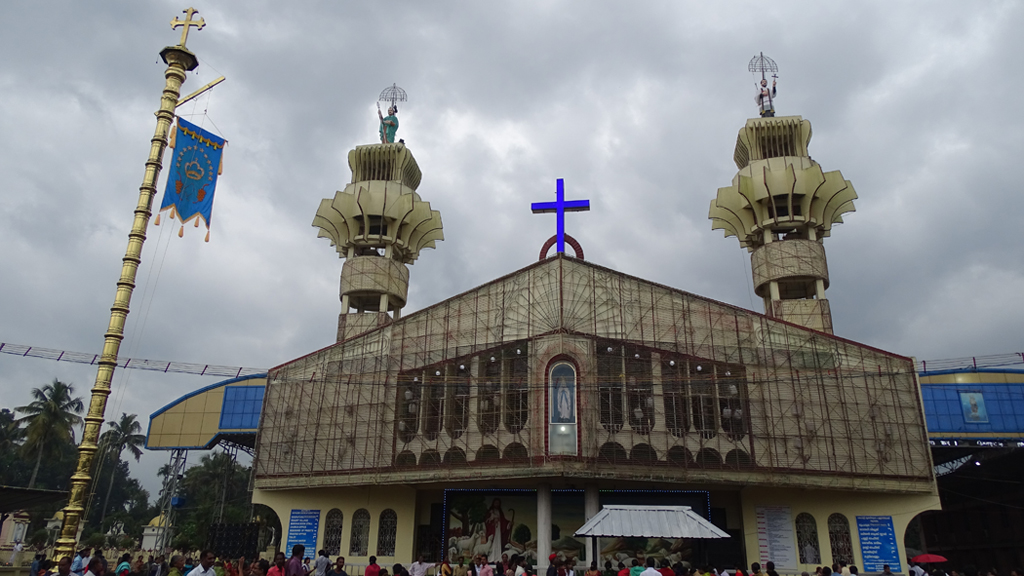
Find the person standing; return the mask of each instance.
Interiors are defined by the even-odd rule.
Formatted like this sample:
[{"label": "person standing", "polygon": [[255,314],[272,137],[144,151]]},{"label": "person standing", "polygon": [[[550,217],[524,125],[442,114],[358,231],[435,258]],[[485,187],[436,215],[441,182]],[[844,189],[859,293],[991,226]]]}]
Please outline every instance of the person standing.
[{"label": "person standing", "polygon": [[84,548],[78,552],[78,553],[72,561],[71,570],[76,576],[83,576],[85,571],[87,570],[89,556],[91,549],[89,548]]},{"label": "person standing", "polygon": [[364,571],[364,576],[379,576],[380,572],[380,568],[377,564],[377,560],[376,556],[370,556],[368,565]]},{"label": "person standing", "polygon": [[104,576],[105,572],[103,563],[101,557],[95,556],[89,559],[85,576]]},{"label": "person standing", "polygon": [[663,558],[661,562],[661,566],[659,572],[664,576],[675,576],[675,573],[670,566],[670,562],[667,558]]},{"label": "person standing", "polygon": [[213,552],[210,550],[203,550],[200,555],[199,562],[188,574],[188,576],[217,576],[214,567],[215,557]]},{"label": "person standing", "polygon": [[411,564],[408,568],[409,576],[426,576],[427,571],[435,565],[434,563],[428,563],[423,560],[425,560],[423,555],[419,555],[416,561]]},{"label": "person standing", "polygon": [[180,555],[173,555],[171,558],[168,575],[166,576],[184,576],[183,569],[184,571],[184,557]]},{"label": "person standing", "polygon": [[71,558],[65,556],[59,559],[57,566],[57,574],[60,576],[71,576],[71,566],[72,562]]},{"label": "person standing", "polygon": [[347,572],[344,569],[345,563],[345,559],[343,556],[339,556],[336,561],[334,565],[327,571],[327,576],[348,576]]},{"label": "person standing", "polygon": [[662,574],[656,567],[656,562],[653,556],[648,556],[646,559],[646,568],[641,572],[641,576],[662,576]]},{"label": "person standing", "polygon": [[121,556],[118,564],[115,569],[115,576],[129,576],[131,572],[131,555],[128,553],[126,553]]},{"label": "person standing", "polygon": [[285,564],[284,569],[284,576],[306,576],[306,570],[303,565],[303,557],[305,549],[303,545],[298,544],[293,546],[292,551],[292,555]]},{"label": "person standing", "polygon": [[325,550],[322,549],[318,551],[318,556],[313,568],[313,573],[317,576],[326,576],[327,570],[332,565]]},{"label": "person standing", "polygon": [[465,564],[465,558],[460,556],[457,566],[453,567],[453,576],[468,576],[468,568]]},{"label": "person standing", "polygon": [[281,552],[276,552],[274,559],[274,565],[267,571],[267,576],[284,576],[284,571],[286,563],[285,553]]}]

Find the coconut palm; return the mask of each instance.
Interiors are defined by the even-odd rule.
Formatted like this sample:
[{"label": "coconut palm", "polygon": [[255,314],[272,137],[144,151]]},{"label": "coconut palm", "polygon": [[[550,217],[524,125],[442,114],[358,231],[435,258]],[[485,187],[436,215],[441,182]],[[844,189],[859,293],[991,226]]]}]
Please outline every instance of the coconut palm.
[{"label": "coconut palm", "polygon": [[17,420],[18,424],[26,423],[25,432],[26,440],[22,446],[23,453],[27,455],[34,453],[36,460],[28,486],[33,488],[44,453],[55,452],[63,442],[75,443],[74,428],[84,422],[79,414],[84,408],[82,398],[74,396],[74,386],[54,379],[52,383],[39,388],[32,389],[31,394],[33,401],[25,406],[14,409],[26,415]]},{"label": "coconut palm", "polygon": [[21,442],[24,438],[25,432],[16,420],[14,413],[7,409],[0,409],[0,452],[12,452],[19,447]]},{"label": "coconut palm", "polygon": [[141,433],[141,426],[137,419],[137,414],[122,413],[120,420],[106,422],[112,427],[101,435],[101,443],[105,445],[108,453],[112,458],[113,462],[108,487],[101,512],[100,524],[102,525],[108,506],[117,470],[121,460],[121,455],[126,448],[139,462],[146,439]]}]

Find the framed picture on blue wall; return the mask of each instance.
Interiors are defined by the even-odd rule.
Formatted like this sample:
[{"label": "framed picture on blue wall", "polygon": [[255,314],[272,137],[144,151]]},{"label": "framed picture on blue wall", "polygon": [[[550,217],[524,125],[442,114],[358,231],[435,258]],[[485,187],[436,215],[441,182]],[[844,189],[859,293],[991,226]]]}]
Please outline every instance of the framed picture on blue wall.
[{"label": "framed picture on blue wall", "polygon": [[989,421],[983,393],[979,392],[966,392],[959,392],[964,419],[966,423],[988,423]]}]

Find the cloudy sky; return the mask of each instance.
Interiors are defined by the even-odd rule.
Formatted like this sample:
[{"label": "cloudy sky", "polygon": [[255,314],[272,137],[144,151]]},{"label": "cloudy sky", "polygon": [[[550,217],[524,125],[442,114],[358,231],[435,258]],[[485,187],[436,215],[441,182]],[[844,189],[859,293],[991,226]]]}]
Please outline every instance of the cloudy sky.
[{"label": "cloudy sky", "polygon": [[[273,366],[333,342],[339,309],[338,282],[342,261],[310,224],[321,198],[330,197],[350,179],[346,151],[377,139],[375,102],[381,89],[396,82],[408,92],[399,130],[425,173],[419,194],[443,215],[446,239],[413,265],[408,313],[530,264],[554,229],[554,216],[531,216],[529,202],[554,199],[555,178],[565,178],[568,198],[590,198],[592,212],[568,216],[568,228],[594,263],[758,311],[746,252],[709,225],[708,203],[736,172],[731,159],[737,131],[755,112],[748,60],[760,50],[779,62],[779,115],[801,115],[813,123],[812,155],[827,170],[841,170],[860,194],[856,209],[826,242],[832,284],[829,292],[837,334],[897,353],[932,359],[1021,351],[1024,320],[1024,236],[1019,225],[1024,209],[1018,166],[1024,151],[1021,122],[1024,4],[1017,2],[730,2],[339,2],[275,3],[254,1],[196,4],[208,26],[188,39],[201,64],[184,85],[185,94],[224,74],[228,81],[179,113],[229,139],[209,243],[191,226],[179,240],[176,226],[150,227],[121,356],[257,367]],[[185,5],[174,2],[81,3],[44,1],[6,5],[0,93],[0,341],[84,352],[100,350],[153,129],[165,67],[157,53],[180,38],[168,25]],[[120,370],[106,415],[135,412],[146,425],[150,412],[215,379]],[[86,395],[95,377],[95,368],[0,354],[0,406],[26,404],[29,389],[60,377]],[[149,452],[134,470],[155,495],[155,470],[168,455]]]}]

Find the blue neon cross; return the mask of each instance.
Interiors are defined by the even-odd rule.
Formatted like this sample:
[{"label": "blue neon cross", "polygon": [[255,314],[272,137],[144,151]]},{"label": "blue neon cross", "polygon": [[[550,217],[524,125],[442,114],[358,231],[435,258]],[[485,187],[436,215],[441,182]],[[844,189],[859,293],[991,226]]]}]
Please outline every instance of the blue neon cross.
[{"label": "blue neon cross", "polygon": [[531,207],[533,213],[551,213],[553,212],[557,214],[557,253],[564,253],[564,241],[565,231],[564,218],[565,212],[574,212],[589,211],[590,207],[589,200],[580,200],[566,201],[564,198],[564,182],[562,178],[557,179],[556,202],[540,202],[532,203]]}]

